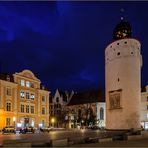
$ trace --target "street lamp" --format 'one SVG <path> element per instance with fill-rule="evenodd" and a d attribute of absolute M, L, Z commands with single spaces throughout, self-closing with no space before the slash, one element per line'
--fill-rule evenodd
<path fill-rule="evenodd" d="M 14 126 L 15 128 L 15 125 L 16 117 L 13 117 Z"/>
<path fill-rule="evenodd" d="M 51 118 L 51 122 L 54 128 L 55 118 Z"/>

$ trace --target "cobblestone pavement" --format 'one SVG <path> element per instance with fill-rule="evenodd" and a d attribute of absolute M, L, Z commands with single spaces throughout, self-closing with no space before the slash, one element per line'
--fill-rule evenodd
<path fill-rule="evenodd" d="M 128 148 L 132 147 L 136 148 L 137 146 L 137 148 L 142 147 L 140 148 L 145 147 L 147 147 L 148 148 L 148 139 L 142 139 L 140 140 L 123 141 L 116 141 L 110 142 L 98 143 L 84 144 L 77 144 L 69 146 L 71 147 L 103 147 L 101 148 L 106 147 L 113 147 L 111 148 L 116 147 L 120 148 L 126 147 L 130 147 Z"/>

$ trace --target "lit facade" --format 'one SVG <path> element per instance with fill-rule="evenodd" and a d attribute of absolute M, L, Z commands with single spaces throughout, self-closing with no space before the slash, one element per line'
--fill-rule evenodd
<path fill-rule="evenodd" d="M 10 76 L 11 75 L 2 75 L 1 73 L 0 84 L 0 129 L 6 126 L 12 125 L 16 126 L 20 126 L 24 127 L 29 126 L 37 127 L 42 126 L 48 126 L 49 124 L 49 94 L 50 92 L 46 90 L 42 85 L 41 87 L 41 81 L 29 70 L 25 70 L 19 73 L 16 73 Z"/>
<path fill-rule="evenodd" d="M 113 42 L 106 47 L 105 52 L 105 68 L 106 102 L 106 128 L 109 129 L 129 129 L 133 128 L 136 129 L 140 128 L 140 115 L 141 93 L 141 70 L 142 64 L 141 45 L 139 41 L 131 37 L 131 27 L 129 23 L 124 21 L 125 20 L 121 20 L 121 22 L 116 26 L 114 30 L 113 35 L 114 42 Z"/>
<path fill-rule="evenodd" d="M 141 94 L 141 125 L 144 127 L 142 128 L 148 129 L 148 84 L 145 88 L 145 92 L 144 90 Z"/>
<path fill-rule="evenodd" d="M 82 126 L 96 125 L 101 127 L 105 127 L 105 115 L 106 117 L 105 106 L 104 98 L 102 94 L 102 93 L 97 90 L 98 91 L 92 91 L 77 93 L 74 94 L 69 102 L 66 107 L 66 114 L 65 119 L 66 127 L 69 128 L 78 128 Z"/>

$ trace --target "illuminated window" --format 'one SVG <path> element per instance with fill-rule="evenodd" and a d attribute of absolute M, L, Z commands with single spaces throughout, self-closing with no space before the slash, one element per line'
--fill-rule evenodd
<path fill-rule="evenodd" d="M 25 113 L 24 112 L 24 105 L 21 104 L 21 112 Z"/>
<path fill-rule="evenodd" d="M 10 126 L 11 122 L 11 118 L 6 118 L 6 126 Z"/>
<path fill-rule="evenodd" d="M 21 80 L 21 86 L 25 86 L 25 80 Z"/>
<path fill-rule="evenodd" d="M 6 89 L 6 95 L 11 96 L 11 89 L 12 88 L 8 87 Z"/>
<path fill-rule="evenodd" d="M 20 97 L 23 98 L 25 97 L 25 94 L 22 90 L 20 93 Z"/>
<path fill-rule="evenodd" d="M 42 107 L 42 114 L 45 114 L 45 107 Z"/>
<path fill-rule="evenodd" d="M 30 99 L 29 93 L 26 93 L 26 99 Z"/>
<path fill-rule="evenodd" d="M 32 101 L 33 100 L 35 99 L 35 95 L 33 94 L 32 93 L 30 97 Z"/>
<path fill-rule="evenodd" d="M 11 103 L 6 103 L 6 111 L 11 111 Z"/>
<path fill-rule="evenodd" d="M 31 113 L 34 113 L 34 106 L 31 106 Z"/>
<path fill-rule="evenodd" d="M 26 113 L 29 113 L 29 105 L 26 105 Z"/>
<path fill-rule="evenodd" d="M 26 87 L 30 87 L 30 82 L 28 81 L 26 81 Z"/>
<path fill-rule="evenodd" d="M 42 125 L 44 128 L 45 124 L 45 121 L 43 119 L 42 121 Z"/>

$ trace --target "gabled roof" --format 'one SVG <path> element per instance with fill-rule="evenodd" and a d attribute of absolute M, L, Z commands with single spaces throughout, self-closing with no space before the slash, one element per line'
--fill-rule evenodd
<path fill-rule="evenodd" d="M 63 101 L 67 102 L 67 96 L 65 92 L 58 90 L 61 97 L 63 97 Z"/>
<path fill-rule="evenodd" d="M 73 105 L 85 104 L 89 103 L 104 102 L 105 102 L 105 100 L 104 93 L 102 91 L 98 90 L 91 90 L 91 91 L 76 93 L 73 95 L 69 103 L 68 102 L 68 106 Z"/>

